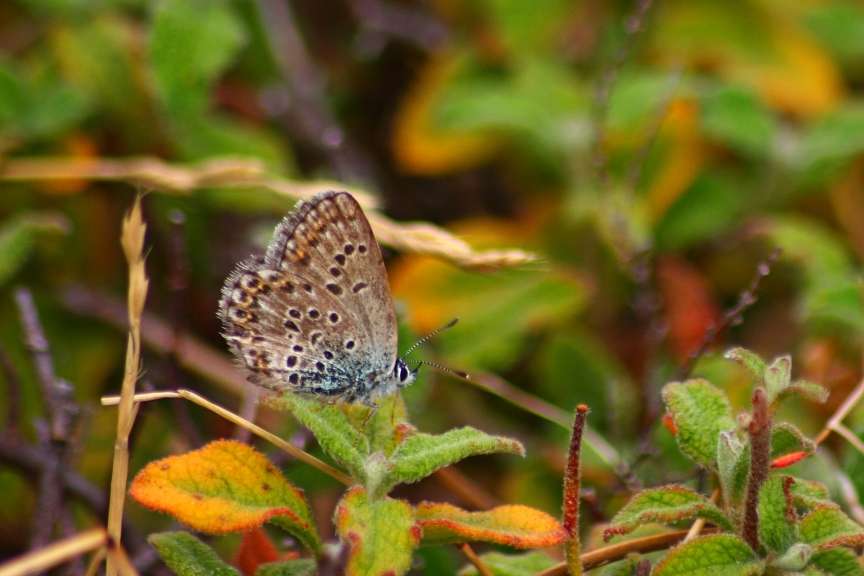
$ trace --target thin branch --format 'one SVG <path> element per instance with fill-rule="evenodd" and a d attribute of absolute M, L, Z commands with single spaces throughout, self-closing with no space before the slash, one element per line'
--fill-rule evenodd
<path fill-rule="evenodd" d="M 626 36 L 613 61 L 607 65 L 601 73 L 594 95 L 593 125 L 594 129 L 594 144 L 593 157 L 600 185 L 607 185 L 609 180 L 608 159 L 604 149 L 610 99 L 619 73 L 625 62 L 629 59 L 636 42 L 645 28 L 645 23 L 652 4 L 652 0 L 638 0 L 634 5 L 631 13 L 627 18 L 625 24 Z"/>
<path fill-rule="evenodd" d="M 165 391 L 152 393 L 136 394 L 133 399 L 137 406 L 140 402 L 171 398 L 182 398 L 193 402 L 207 409 L 240 426 L 247 428 L 253 433 L 270 442 L 299 460 L 327 474 L 348 486 L 355 484 L 355 480 L 348 475 L 338 470 L 251 422 L 193 392 L 181 389 L 177 391 Z M 122 397 L 115 396 L 102 397 L 102 406 L 119 405 Z"/>
<path fill-rule="evenodd" d="M 864 395 L 864 380 L 861 380 L 855 389 L 844 401 L 831 417 L 826 424 L 815 440 L 817 445 L 822 443 L 832 431 L 836 431 L 838 426 L 840 426 L 842 421 L 858 403 Z"/>
<path fill-rule="evenodd" d="M 561 409 L 519 389 L 493 374 L 472 372 L 471 379 L 464 381 L 495 395 L 526 411 L 570 430 L 572 422 L 570 414 Z M 584 433 L 584 441 L 610 466 L 617 466 L 620 462 L 620 456 L 615 448 L 594 430 L 586 426 Z"/>
<path fill-rule="evenodd" d="M 80 412 L 73 400 L 73 388 L 69 383 L 56 377 L 48 341 L 42 328 L 32 294 L 26 288 L 18 288 L 14 293 L 29 350 L 35 365 L 48 419 L 48 428 L 40 433 L 40 442 L 43 451 L 49 455 L 49 460 L 41 471 L 38 484 L 37 508 L 34 517 L 30 546 L 31 551 L 47 546 L 52 539 L 54 527 L 58 524 L 62 510 L 62 485 L 59 481 L 60 470 L 67 467 L 71 454 L 70 445 L 74 430 L 75 416 Z"/>
<path fill-rule="evenodd" d="M 608 546 L 582 554 L 582 568 L 586 571 L 606 564 L 620 560 L 633 553 L 645 553 L 667 549 L 681 542 L 687 536 L 687 531 L 677 531 L 635 539 Z M 566 561 L 537 573 L 533 576 L 568 576 Z M 715 533 L 717 528 L 708 528 L 703 533 Z"/>
<path fill-rule="evenodd" d="M 482 561 L 476 554 L 467 542 L 458 545 L 469 561 L 477 570 L 481 576 L 495 576 L 492 572 Z"/>
<path fill-rule="evenodd" d="M 376 181 L 371 168 L 374 164 L 365 152 L 351 143 L 348 136 L 326 104 L 328 100 L 326 93 L 327 80 L 322 71 L 322 66 L 312 61 L 297 23 L 290 3 L 279 0 L 257 0 L 256 4 L 270 49 L 280 69 L 282 80 L 278 87 L 282 93 L 280 100 L 289 104 L 281 111 L 287 128 L 292 135 L 310 145 L 327 160 L 332 172 L 342 180 L 372 184 Z"/>
<path fill-rule="evenodd" d="M 0 345 L 0 370 L 6 383 L 7 405 L 6 419 L 7 425 L 5 434 L 18 436 L 21 425 L 21 396 L 22 384 L 17 370 L 7 352 Z"/>
<path fill-rule="evenodd" d="M 365 31 L 385 35 L 411 44 L 427 52 L 434 52 L 448 41 L 449 33 L 446 27 L 428 13 L 418 11 L 408 6 L 379 0 L 348 0 L 348 6 Z"/>
<path fill-rule="evenodd" d="M 770 274 L 771 268 L 783 250 L 776 246 L 767 259 L 757 265 L 757 273 L 746 290 L 740 294 L 739 299 L 733 307 L 725 311 L 718 325 L 712 324 L 708 326 L 700 344 L 689 356 L 686 362 L 680 368 L 677 375 L 677 380 L 683 380 L 687 378 L 698 360 L 704 354 L 720 333 L 732 325 L 740 324 L 744 312 L 757 301 L 757 295 L 763 279 Z"/>
<path fill-rule="evenodd" d="M 42 474 L 44 469 L 50 465 L 52 456 L 46 453 L 38 447 L 5 435 L 0 435 L 0 459 L 8 465 L 15 466 L 31 474 Z M 59 470 L 58 481 L 65 492 L 79 500 L 95 514 L 102 517 L 108 510 L 108 498 L 105 492 L 70 468 L 63 468 Z M 145 539 L 130 522 L 123 520 L 124 539 L 135 553 L 145 547 Z"/>

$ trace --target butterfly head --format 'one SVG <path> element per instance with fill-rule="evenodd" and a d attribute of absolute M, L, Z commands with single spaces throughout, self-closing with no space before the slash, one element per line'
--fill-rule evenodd
<path fill-rule="evenodd" d="M 398 388 L 406 387 L 413 383 L 416 379 L 419 369 L 411 369 L 401 358 L 396 360 L 393 371 L 393 376 L 396 382 Z"/>

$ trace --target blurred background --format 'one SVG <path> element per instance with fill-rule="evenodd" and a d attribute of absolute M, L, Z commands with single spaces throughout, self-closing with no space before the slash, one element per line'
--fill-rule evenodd
<path fill-rule="evenodd" d="M 460 463 L 457 478 L 431 479 L 396 491 L 402 498 L 452 501 L 466 507 L 523 502 L 558 516 L 567 437 L 575 403 L 590 405 L 583 528 L 600 526 L 639 488 L 676 481 L 706 487 L 662 424 L 661 386 L 686 376 L 703 377 L 730 393 L 737 410 L 747 407 L 753 383 L 721 354 L 742 345 L 764 356 L 792 355 L 794 377 L 816 381 L 832 390 L 826 405 L 797 403 L 780 415 L 814 436 L 861 379 L 863 312 L 860 283 L 864 233 L 864 4 L 840 0 L 639 0 L 635 2 L 348 0 L 5 0 L 0 8 L 0 560 L 104 521 L 117 411 L 99 406 L 100 396 L 119 392 L 126 346 L 125 299 L 127 268 L 119 242 L 122 218 L 138 192 L 144 192 L 150 286 L 140 390 L 190 388 L 232 409 L 242 410 L 251 393 L 213 377 L 212 355 L 228 361 L 215 312 L 223 280 L 239 260 L 263 251 L 274 227 L 301 193 L 340 185 L 378 198 L 382 212 L 398 221 L 426 221 L 445 227 L 477 250 L 521 249 L 537 256 L 529 264 L 464 269 L 436 258 L 383 247 L 402 325 L 401 348 L 457 316 L 462 321 L 413 354 L 477 376 L 476 386 L 430 370 L 404 394 L 414 425 L 432 433 L 467 424 L 526 443 L 527 459 L 493 455 Z M 176 399 L 143 405 L 131 437 L 131 475 L 153 460 L 235 433 L 229 422 Z M 844 441 L 829 436 L 824 449 L 791 473 L 825 482 L 854 518 L 863 519 L 856 499 L 864 488 L 864 459 Z M 309 496 L 326 536 L 340 484 L 259 444 Z M 129 502 L 124 543 L 147 574 L 162 570 L 142 539 L 148 532 L 176 528 L 168 518 Z M 58 398 L 47 398 L 39 384 L 46 357 L 67 387 L 63 460 L 50 458 Z M 420 550 L 415 574 L 450 574 L 466 562 L 454 548 Z M 75 474 L 64 479 L 67 495 L 47 512 L 38 478 L 57 463 Z M 261 411 L 261 424 L 317 453 L 313 443 L 289 416 Z M 34 357 L 26 342 L 36 313 L 51 352 Z M 191 360 L 179 355 L 177 342 L 190 334 L 206 353 Z M 239 539 L 225 536 L 213 542 L 229 558 Z M 860 409 L 845 424 L 861 432 Z"/>

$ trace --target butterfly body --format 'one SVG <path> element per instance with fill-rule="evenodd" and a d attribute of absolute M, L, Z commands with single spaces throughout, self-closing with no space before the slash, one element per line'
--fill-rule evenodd
<path fill-rule="evenodd" d="M 321 192 L 302 203 L 278 225 L 265 255 L 242 262 L 227 279 L 223 289 L 219 312 L 224 325 L 224 335 L 234 355 L 252 374 L 249 380 L 276 391 L 287 390 L 329 401 L 375 405 L 375 400 L 388 396 L 414 381 L 417 373 L 398 358 L 396 316 L 381 253 L 370 226 L 357 201 L 348 192 Z"/>

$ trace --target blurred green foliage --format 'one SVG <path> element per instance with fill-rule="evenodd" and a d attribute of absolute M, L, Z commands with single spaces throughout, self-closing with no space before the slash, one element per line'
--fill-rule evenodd
<path fill-rule="evenodd" d="M 651 3 L 484 0 L 433 3 L 347 0 L 344 4 L 229 0 L 18 0 L 0 4 L 0 347 L 11 369 L 0 372 L 0 422 L 9 437 L 36 443 L 44 406 L 11 292 L 19 285 L 33 289 L 58 375 L 72 383 L 87 415 L 76 436 L 76 470 L 103 489 L 110 475 L 116 414 L 97 399 L 120 389 L 125 333 L 70 296 L 70 289 L 85 287 L 100 305 L 125 302 L 126 268 L 118 241 L 122 216 L 139 188 L 133 178 L 98 177 L 100 162 L 150 155 L 178 165 L 228 156 L 260 160 L 271 178 L 301 183 L 325 177 L 381 195 L 386 211 L 397 219 L 445 222 L 477 249 L 518 247 L 538 253 L 540 260 L 522 269 L 478 274 L 408 254 L 388 253 L 388 265 L 403 325 L 400 347 L 459 316 L 462 322 L 413 354 L 471 373 L 491 372 L 570 415 L 576 402 L 590 404 L 589 424 L 616 450 L 619 469 L 598 461 L 584 468 L 585 486 L 595 492 L 585 528 L 615 513 L 635 487 L 699 478 L 660 423 L 660 391 L 699 345 L 705 328 L 735 304 L 775 245 L 784 251 L 759 288 L 757 300 L 721 333 L 692 372 L 725 389 L 735 409 L 748 403 L 748 378 L 718 359 L 724 349 L 743 345 L 765 357 L 791 353 L 798 375 L 832 390 L 826 407 L 795 403 L 784 417 L 816 431 L 859 382 L 864 310 L 859 282 L 864 254 L 864 7 L 849 1 L 679 0 Z M 270 190 L 203 186 L 190 195 L 147 189 L 149 313 L 224 352 L 215 313 L 222 282 L 235 263 L 262 250 L 275 224 L 291 207 L 291 200 Z M 421 381 L 405 393 L 412 421 L 435 433 L 463 424 L 524 441 L 529 459 L 486 457 L 459 465 L 462 472 L 503 502 L 533 504 L 556 514 L 567 439 L 563 427 L 424 368 Z M 233 432 L 225 422 L 196 408 L 167 401 L 143 407 L 133 435 L 131 468 Z M 7 454 L 0 454 L 0 559 L 26 551 L 38 491 L 5 468 L 34 479 Z M 825 481 L 836 496 L 843 478 L 864 495 L 863 456 L 833 436 L 826 452 L 796 466 L 795 475 Z M 140 387 L 190 387 L 234 409 L 240 401 L 230 391 L 179 367 L 173 359 L 146 347 Z M 325 522 L 340 489 L 328 480 L 289 462 L 285 474 L 304 487 Z M 167 528 L 168 520 L 129 505 L 127 517 L 144 533 Z M 454 571 L 463 559 L 426 551 L 427 574 Z M 308 441 L 296 423 L 264 413 L 264 423 L 278 434 Z M 75 160 L 82 170 L 65 179 L 42 179 L 62 160 Z M 418 501 L 441 486 L 422 482 L 399 496 Z M 74 517 L 83 527 L 101 518 L 77 503 Z M 845 423 L 860 436 L 862 412 L 858 409 Z M 45 160 L 34 173 L 27 161 Z"/>

